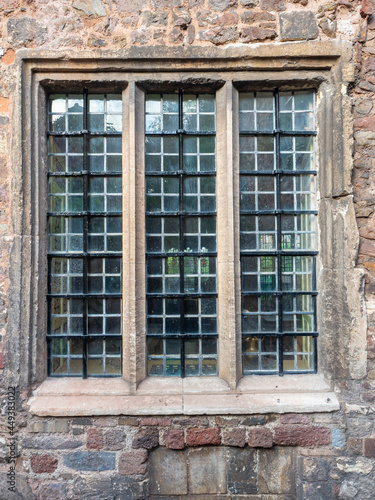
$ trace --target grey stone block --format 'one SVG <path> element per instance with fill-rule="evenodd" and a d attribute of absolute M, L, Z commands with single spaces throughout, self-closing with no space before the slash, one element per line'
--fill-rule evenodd
<path fill-rule="evenodd" d="M 64 457 L 64 464 L 68 467 L 75 470 L 84 471 L 96 471 L 113 470 L 115 467 L 115 454 L 108 452 L 86 452 L 80 451 L 69 454 Z"/>
<path fill-rule="evenodd" d="M 256 451 L 252 449 L 246 448 L 244 449 L 228 449 L 227 462 L 227 478 L 228 490 L 233 494 L 246 494 L 257 493 L 258 489 L 257 480 L 257 468 Z"/>
<path fill-rule="evenodd" d="M 279 14 L 280 28 L 280 39 L 284 41 L 307 40 L 317 39 L 319 32 L 318 27 L 314 13 L 310 11 L 293 11 Z"/>
<path fill-rule="evenodd" d="M 162 448 L 158 448 L 149 454 L 150 486 L 150 494 L 157 495 L 182 495 L 187 494 L 187 469 L 186 454 L 182 451 L 178 451 Z"/>
<path fill-rule="evenodd" d="M 188 449 L 188 461 L 189 465 L 188 470 L 189 493 L 194 494 L 227 493 L 226 476 L 226 456 L 224 447 Z"/>
<path fill-rule="evenodd" d="M 258 477 L 260 493 L 269 493 L 280 494 L 284 493 L 295 494 L 295 471 L 294 448 L 286 448 L 276 447 L 271 449 L 259 451 L 258 462 L 258 469 L 259 473 Z"/>
<path fill-rule="evenodd" d="M 61 437 L 46 437 L 42 437 L 30 438 L 25 438 L 22 442 L 23 448 L 40 449 L 45 450 L 74 449 L 79 447 L 83 445 L 83 442 L 78 440 L 68 439 Z"/>

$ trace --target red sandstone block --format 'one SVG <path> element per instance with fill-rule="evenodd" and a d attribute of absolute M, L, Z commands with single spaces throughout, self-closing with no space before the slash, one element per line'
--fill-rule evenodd
<path fill-rule="evenodd" d="M 244 428 L 231 428 L 227 429 L 224 429 L 223 436 L 223 444 L 225 445 L 237 447 L 245 447 L 246 441 L 246 429 Z"/>
<path fill-rule="evenodd" d="M 348 443 L 348 451 L 350 455 L 362 455 L 363 451 L 363 439 L 361 438 L 349 438 Z"/>
<path fill-rule="evenodd" d="M 47 455 L 36 455 L 31 458 L 31 467 L 34 473 L 53 473 L 57 469 L 58 461 L 53 456 L 45 454 Z"/>
<path fill-rule="evenodd" d="M 159 442 L 159 433 L 157 429 L 146 429 L 138 432 L 134 437 L 132 443 L 132 448 L 144 448 L 149 450 L 158 446 Z"/>
<path fill-rule="evenodd" d="M 213 428 L 202 429 L 196 428 L 187 429 L 186 438 L 186 445 L 189 446 L 219 445 L 221 444 L 221 437 L 220 428 L 217 427 Z"/>
<path fill-rule="evenodd" d="M 166 418 L 151 417 L 141 418 L 140 425 L 143 426 L 153 426 L 166 427 L 171 425 L 171 420 Z"/>
<path fill-rule="evenodd" d="M 1 371 L 4 367 L 4 356 L 3 352 L 0 352 L 0 369 Z"/>
<path fill-rule="evenodd" d="M 87 438 L 86 445 L 87 449 L 92 450 L 98 450 L 103 448 L 103 435 L 102 430 L 99 430 L 95 428 L 94 428 L 87 430 Z"/>
<path fill-rule="evenodd" d="M 275 427 L 274 443 L 277 445 L 286 446 L 300 446 L 311 447 L 331 444 L 330 443 L 331 435 L 331 431 L 329 428 L 317 426 L 298 426 L 296 425 L 292 426 Z"/>
<path fill-rule="evenodd" d="M 250 447 L 271 448 L 273 445 L 273 439 L 271 431 L 267 428 L 254 428 L 249 430 L 249 434 L 248 443 Z"/>
<path fill-rule="evenodd" d="M 172 449 L 184 449 L 185 445 L 184 438 L 184 431 L 179 429 L 171 429 L 173 430 L 169 430 L 164 433 L 164 438 L 166 447 Z"/>
<path fill-rule="evenodd" d="M 280 423 L 285 424 L 309 424 L 310 420 L 307 415 L 301 414 L 285 414 L 280 416 Z"/>
<path fill-rule="evenodd" d="M 360 12 L 362 18 L 363 17 L 364 18 L 370 16 L 374 13 L 374 7 L 373 3 L 369 0 L 363 0 Z"/>
<path fill-rule="evenodd" d="M 119 473 L 122 475 L 143 475 L 147 473 L 148 467 L 147 461 L 148 455 L 146 450 L 141 450 L 137 451 L 124 452 L 120 457 L 119 464 Z"/>
<path fill-rule="evenodd" d="M 375 438 L 366 438 L 364 441 L 364 453 L 365 457 L 371 458 L 375 458 Z"/>

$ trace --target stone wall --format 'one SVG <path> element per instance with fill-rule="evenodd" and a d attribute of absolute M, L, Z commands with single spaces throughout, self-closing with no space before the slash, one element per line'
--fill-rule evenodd
<path fill-rule="evenodd" d="M 375 183 L 375 18 L 373 1 L 365 0 L 90 0 L 0 0 L 0 189 L 0 364 L 2 396 L 0 430 L 0 499 L 133 499 L 174 497 L 221 498 L 243 498 L 264 500 L 373 499 L 375 479 Z M 27 387 L 17 392 L 17 493 L 9 492 L 7 483 L 9 440 L 6 417 L 7 413 L 6 392 L 9 369 L 7 362 L 10 345 L 7 334 L 10 281 L 14 272 L 8 263 L 17 237 L 12 207 L 19 202 L 14 198 L 11 158 L 12 134 L 16 133 L 11 121 L 14 108 L 15 84 L 18 68 L 14 62 L 17 51 L 23 48 L 51 50 L 111 50 L 142 46 L 220 46 L 232 44 L 269 44 L 320 39 L 348 40 L 353 46 L 356 70 L 355 80 L 349 91 L 354 123 L 354 148 L 353 191 L 360 241 L 356 266 L 366 272 L 365 297 L 368 325 L 368 369 L 366 378 L 358 380 L 340 377 L 334 381 L 342 409 L 335 413 L 201 417 L 117 417 L 37 418 L 29 415 L 26 403 L 31 392 Z"/>

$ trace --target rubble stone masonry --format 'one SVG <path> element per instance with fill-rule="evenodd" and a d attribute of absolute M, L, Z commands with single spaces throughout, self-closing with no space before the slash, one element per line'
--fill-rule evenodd
<path fill-rule="evenodd" d="M 48 500 L 83 499 L 108 500 L 112 499 L 223 498 L 258 500 L 320 500 L 339 499 L 374 500 L 375 485 L 375 0 L 0 0 L 0 397 L 0 499 Z M 44 417 L 31 414 L 27 402 L 34 388 L 21 383 L 17 390 L 16 435 L 16 492 L 9 491 L 7 481 L 9 450 L 7 419 L 7 390 L 14 366 L 8 362 L 12 349 L 9 333 L 12 269 L 11 254 L 22 235 L 16 234 L 14 207 L 21 202 L 14 188 L 16 181 L 12 167 L 12 139 L 16 131 L 13 123 L 18 66 L 16 56 L 21 49 L 39 49 L 50 53 L 84 51 L 97 53 L 135 47 L 223 47 L 298 43 L 306 41 L 329 40 L 350 42 L 353 52 L 355 75 L 345 92 L 350 100 L 353 126 L 352 191 L 345 194 L 353 197 L 359 236 L 358 252 L 353 267 L 364 271 L 364 288 L 357 291 L 363 300 L 363 318 L 367 323 L 367 374 L 353 378 L 346 369 L 339 370 L 333 384 L 340 403 L 340 410 L 326 413 L 283 413 L 224 415 L 94 416 Z M 351 360 L 339 359 L 338 363 L 345 367 Z"/>

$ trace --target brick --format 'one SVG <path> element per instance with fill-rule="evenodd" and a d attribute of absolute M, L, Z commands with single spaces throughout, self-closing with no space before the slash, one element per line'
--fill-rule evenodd
<path fill-rule="evenodd" d="M 349 438 L 348 443 L 348 451 L 349 455 L 362 455 L 363 451 L 363 439 L 361 438 Z"/>
<path fill-rule="evenodd" d="M 271 448 L 273 445 L 273 441 L 272 432 L 267 428 L 254 428 L 249 430 L 248 443 L 250 447 Z"/>
<path fill-rule="evenodd" d="M 122 475 L 143 475 L 147 473 L 148 467 L 147 461 L 148 455 L 147 451 L 143 450 L 136 451 L 131 451 L 122 453 L 120 457 L 119 464 L 119 473 Z"/>
<path fill-rule="evenodd" d="M 113 428 L 106 431 L 104 435 L 104 449 L 115 451 L 122 450 L 125 446 L 126 435 L 122 429 Z"/>
<path fill-rule="evenodd" d="M 149 429 L 143 430 L 138 432 L 133 438 L 132 447 L 136 449 L 139 448 L 144 448 L 149 450 L 158 446 L 159 442 L 159 432 L 155 429 Z"/>
<path fill-rule="evenodd" d="M 86 446 L 88 450 L 98 450 L 103 448 L 103 434 L 101 429 L 99 430 L 95 428 L 92 428 L 87 431 L 87 435 Z"/>
<path fill-rule="evenodd" d="M 0 97 L 0 113 L 7 114 L 9 113 L 9 100 L 8 98 Z"/>
<path fill-rule="evenodd" d="M 64 460 L 64 465 L 69 468 L 79 471 L 97 471 L 114 470 L 115 466 L 115 454 L 108 452 L 92 452 L 78 451 L 65 455 Z"/>
<path fill-rule="evenodd" d="M 142 426 L 153 426 L 166 427 L 171 425 L 171 419 L 158 417 L 147 417 L 141 419 L 140 424 Z"/>
<path fill-rule="evenodd" d="M 15 53 L 13 49 L 8 49 L 2 58 L 1 62 L 4 64 L 9 65 L 13 64 L 13 63 L 15 59 Z"/>
<path fill-rule="evenodd" d="M 32 471 L 36 473 L 54 473 L 57 468 L 58 460 L 52 456 L 47 454 L 45 455 L 36 455 L 32 456 L 30 462 Z"/>
<path fill-rule="evenodd" d="M 217 445 L 221 445 L 221 436 L 220 429 L 216 427 L 217 428 L 213 428 L 203 429 L 195 428 L 187 429 L 186 435 L 186 439 L 185 441 L 187 446 L 194 446 Z"/>
<path fill-rule="evenodd" d="M 302 446 L 311 447 L 331 444 L 330 443 L 331 437 L 331 430 L 325 427 L 303 426 L 291 426 L 275 427 L 274 444 L 282 446 Z"/>
<path fill-rule="evenodd" d="M 308 416 L 303 414 L 285 414 L 280 416 L 280 423 L 285 424 L 309 424 L 310 420 Z"/>
<path fill-rule="evenodd" d="M 245 447 L 246 441 L 246 429 L 244 428 L 233 428 L 229 429 L 224 429 L 223 434 L 223 444 L 226 445 L 236 447 L 241 447 L 241 448 Z"/>
<path fill-rule="evenodd" d="M 364 453 L 365 457 L 371 458 L 375 458 L 375 438 L 367 438 L 365 439 L 364 440 Z"/>
<path fill-rule="evenodd" d="M 313 12 L 309 11 L 295 11 L 291 12 L 287 12 L 279 14 L 280 30 L 280 39 L 283 41 L 311 40 L 317 38 L 319 33 L 318 26 Z"/>
<path fill-rule="evenodd" d="M 172 449 L 184 449 L 185 445 L 184 438 L 184 431 L 180 429 L 170 429 L 172 430 L 167 430 L 164 434 L 164 438 L 166 447 Z"/>
<path fill-rule="evenodd" d="M 173 425 L 177 425 L 181 426 L 185 428 L 190 427 L 201 427 L 208 426 L 208 421 L 206 418 L 188 417 L 181 417 L 173 420 Z"/>

